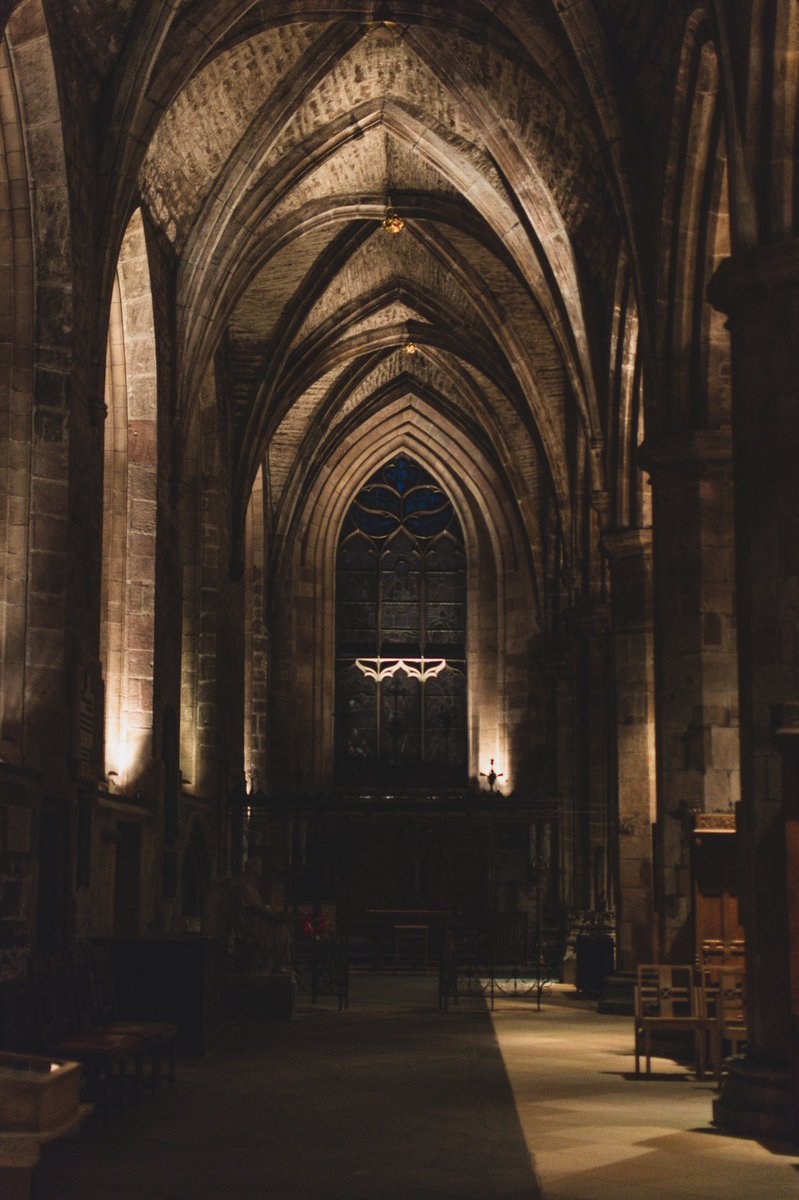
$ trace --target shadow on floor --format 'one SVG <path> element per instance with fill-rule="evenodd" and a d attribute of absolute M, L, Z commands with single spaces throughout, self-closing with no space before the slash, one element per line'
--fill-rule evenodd
<path fill-rule="evenodd" d="M 365 976 L 354 979 L 350 1009 L 342 1013 L 303 1004 L 291 1022 L 254 1022 L 232 1026 L 206 1057 L 180 1061 L 177 1088 L 122 1114 L 105 1129 L 91 1121 L 77 1137 L 48 1147 L 37 1170 L 35 1200 L 376 1200 L 541 1200 L 503 1062 L 487 1011 L 471 1007 L 440 1014 L 434 977 Z"/>

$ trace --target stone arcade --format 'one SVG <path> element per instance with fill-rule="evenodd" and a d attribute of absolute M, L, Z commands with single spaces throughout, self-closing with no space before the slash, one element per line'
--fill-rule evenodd
<path fill-rule="evenodd" d="M 319 906 L 355 937 L 367 938 L 378 914 L 465 914 L 476 924 L 523 912 L 565 965 L 575 931 L 600 928 L 615 939 L 617 972 L 651 960 L 692 962 L 704 937 L 747 938 L 749 1055 L 717 1106 L 726 1128 L 796 1133 L 799 1062 L 799 229 L 797 0 L 582 0 L 400 0 L 315 4 L 286 0 L 0 0 L 0 555 L 0 972 L 6 1035 L 21 1017 L 13 998 L 30 954 L 106 936 L 137 944 L 196 939 L 208 888 L 259 854 L 273 910 Z M 728 831 L 705 879 L 702 829 Z"/>

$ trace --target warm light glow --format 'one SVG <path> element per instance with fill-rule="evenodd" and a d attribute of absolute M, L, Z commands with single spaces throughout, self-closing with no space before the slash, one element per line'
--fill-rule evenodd
<path fill-rule="evenodd" d="M 508 782 L 504 771 L 498 763 L 498 759 L 491 757 L 488 769 L 480 772 L 481 778 L 485 778 L 488 785 L 488 790 L 492 792 L 496 792 L 500 791 L 501 786 L 507 786 Z"/>
<path fill-rule="evenodd" d="M 116 735 L 108 738 L 106 753 L 106 777 L 114 783 L 116 790 L 123 791 L 134 781 L 138 773 L 142 772 L 146 766 L 149 755 L 149 735 L 147 730 L 122 730 Z"/>
<path fill-rule="evenodd" d="M 377 681 L 392 677 L 400 670 L 404 671 L 409 677 L 418 679 L 423 681 L 435 677 L 447 667 L 447 660 L 421 657 L 404 659 L 377 657 L 373 658 L 362 658 L 356 659 L 356 665 L 364 675 Z"/>
<path fill-rule="evenodd" d="M 394 211 L 388 211 L 383 221 L 383 229 L 393 236 L 398 235 L 405 228 L 405 221 L 399 214 Z"/>
<path fill-rule="evenodd" d="M 405 344 L 404 349 L 405 353 L 409 355 L 415 355 L 418 351 L 418 347 L 413 341 L 409 341 Z"/>

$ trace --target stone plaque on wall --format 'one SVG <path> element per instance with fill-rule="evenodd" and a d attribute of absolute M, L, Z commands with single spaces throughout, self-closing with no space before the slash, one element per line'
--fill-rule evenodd
<path fill-rule="evenodd" d="M 73 716 L 73 756 L 77 765 L 79 778 L 96 780 L 102 776 L 102 732 L 104 691 L 100 663 L 76 665 L 73 670 L 72 706 Z"/>

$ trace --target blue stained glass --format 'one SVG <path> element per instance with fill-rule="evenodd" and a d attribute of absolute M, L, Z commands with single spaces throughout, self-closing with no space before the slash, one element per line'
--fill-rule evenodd
<path fill-rule="evenodd" d="M 421 473 L 419 468 L 404 455 L 400 455 L 385 469 L 385 480 L 402 495 L 419 480 Z"/>
<path fill-rule="evenodd" d="M 423 538 L 430 538 L 444 531 L 449 525 L 452 518 L 452 510 L 448 507 L 435 512 L 418 514 L 407 517 L 404 527 L 417 536 Z"/>
<path fill-rule="evenodd" d="M 399 497 L 394 489 L 380 484 L 368 484 L 362 490 L 358 499 L 359 505 L 369 511 L 383 511 L 399 516 L 401 507 Z"/>
<path fill-rule="evenodd" d="M 396 529 L 399 523 L 398 518 L 384 512 L 371 512 L 358 508 L 353 514 L 359 528 L 374 537 L 385 537 Z"/>
<path fill-rule="evenodd" d="M 445 507 L 449 507 L 449 501 L 438 488 L 427 485 L 413 488 L 405 498 L 404 505 L 405 514 L 410 514 L 415 512 L 436 510 Z"/>
<path fill-rule="evenodd" d="M 466 587 L 465 558 L 460 524 L 446 493 L 422 467 L 401 453 L 372 475 L 353 500 L 343 526 L 339 546 L 337 608 L 338 671 L 336 689 L 336 769 L 346 779 L 397 778 L 429 780 L 431 769 L 443 780 L 463 780 L 466 768 L 466 681 L 453 668 L 452 653 L 463 667 Z M 449 664 L 440 677 L 420 682 L 403 670 L 369 689 L 353 674 L 355 658 L 381 655 L 444 657 Z"/>

